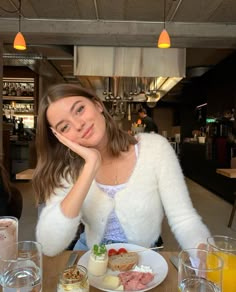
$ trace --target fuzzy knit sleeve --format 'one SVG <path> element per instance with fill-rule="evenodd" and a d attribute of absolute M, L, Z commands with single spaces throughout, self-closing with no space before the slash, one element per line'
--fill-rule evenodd
<path fill-rule="evenodd" d="M 47 201 L 45 206 L 40 214 L 36 229 L 36 235 L 37 241 L 42 244 L 43 253 L 48 256 L 54 256 L 59 253 L 66 249 L 74 238 L 76 234 L 80 220 L 80 215 L 74 218 L 69 218 L 64 215 L 61 209 L 61 202 L 66 195 L 72 187 L 68 185 L 62 189 L 55 190 L 55 193 L 50 200 Z"/>
<path fill-rule="evenodd" d="M 162 202 L 170 227 L 181 247 L 186 248 L 197 247 L 199 243 L 206 243 L 207 237 L 210 236 L 210 232 L 193 206 L 185 181 L 185 179 L 176 154 L 169 142 L 165 138 L 158 136 L 158 147 L 155 149 L 157 165 L 156 169 L 156 173 L 158 180 L 159 189 Z"/>

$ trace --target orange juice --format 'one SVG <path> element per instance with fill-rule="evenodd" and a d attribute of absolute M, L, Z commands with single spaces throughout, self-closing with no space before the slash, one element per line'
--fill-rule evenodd
<path fill-rule="evenodd" d="M 231 253 L 227 253 L 220 251 L 216 251 L 215 254 L 222 258 L 222 259 L 224 263 L 223 269 L 222 284 L 222 291 L 225 292 L 236 292 L 236 255 L 235 255 Z M 209 264 L 207 265 L 212 265 L 212 257 L 208 257 L 207 263 Z M 210 274 L 208 278 L 212 280 L 214 279 L 214 275 Z"/>

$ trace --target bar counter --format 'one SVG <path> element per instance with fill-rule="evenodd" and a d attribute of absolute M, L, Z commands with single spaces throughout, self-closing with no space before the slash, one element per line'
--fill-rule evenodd
<path fill-rule="evenodd" d="M 232 169 L 217 169 L 216 171 L 217 173 L 227 177 L 230 178 L 236 178 L 236 169 L 230 168 Z"/>
<path fill-rule="evenodd" d="M 230 180 L 226 177 L 216 172 L 217 169 L 229 168 L 228 164 L 223 165 L 216 160 L 210 157 L 209 149 L 209 145 L 205 144 L 195 143 L 182 143 L 181 149 L 180 162 L 185 176 L 195 181 L 204 187 L 211 191 L 225 200 L 233 204 L 234 200 L 234 192 L 236 184 L 236 180 Z"/>

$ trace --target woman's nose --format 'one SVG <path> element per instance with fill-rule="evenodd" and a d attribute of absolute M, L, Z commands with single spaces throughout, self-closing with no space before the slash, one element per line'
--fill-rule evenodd
<path fill-rule="evenodd" d="M 78 119 L 74 121 L 74 127 L 77 131 L 81 131 L 83 128 L 85 124 L 84 120 L 80 119 Z"/>

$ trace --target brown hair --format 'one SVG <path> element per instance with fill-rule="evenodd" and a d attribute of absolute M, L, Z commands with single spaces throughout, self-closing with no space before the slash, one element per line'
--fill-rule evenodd
<path fill-rule="evenodd" d="M 63 98 L 74 96 L 82 96 L 89 99 L 95 103 L 99 103 L 102 107 L 106 123 L 107 137 L 108 135 L 107 151 L 113 156 L 119 156 L 120 152 L 129 150 L 129 146 L 137 143 L 136 139 L 118 127 L 116 123 L 111 116 L 100 99 L 95 93 L 78 85 L 72 84 L 59 84 L 50 87 L 47 93 L 40 102 L 39 111 L 37 122 L 36 140 L 38 160 L 32 183 L 36 196 L 37 202 L 45 202 L 52 194 L 54 189 L 58 187 L 63 187 L 60 182 L 62 178 L 67 179 L 69 174 L 74 182 L 79 175 L 80 171 L 84 164 L 84 160 L 79 156 L 77 154 L 68 152 L 68 148 L 58 141 L 51 131 L 50 126 L 45 115 L 50 104 Z"/>
<path fill-rule="evenodd" d="M 138 113 L 142 113 L 147 114 L 147 112 L 145 108 L 140 108 L 138 111 Z"/>
<path fill-rule="evenodd" d="M 0 185 L 1 185 L 3 190 L 7 193 L 8 193 L 9 197 L 8 199 L 10 200 L 12 194 L 11 193 L 13 184 L 10 181 L 10 179 L 8 173 L 5 168 L 2 162 L 0 160 Z"/>

